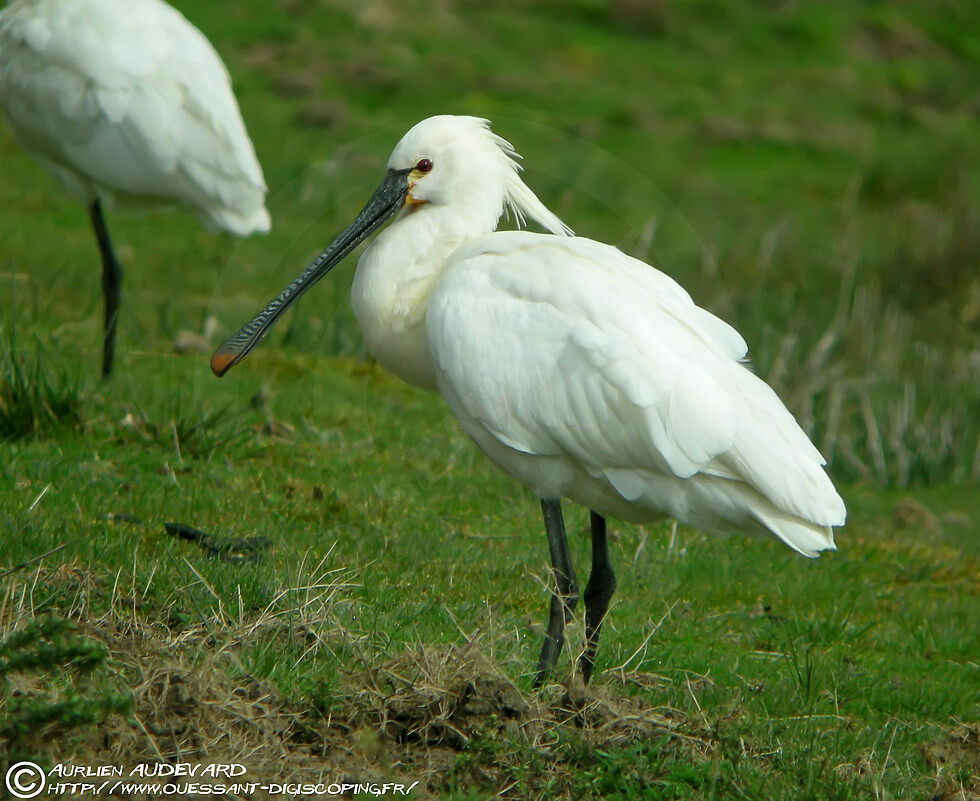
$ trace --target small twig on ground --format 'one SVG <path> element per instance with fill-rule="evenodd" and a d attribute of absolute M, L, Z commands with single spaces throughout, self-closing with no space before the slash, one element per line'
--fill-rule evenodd
<path fill-rule="evenodd" d="M 164 524 L 167 533 L 198 544 L 208 555 L 215 556 L 234 563 L 257 562 L 261 557 L 261 551 L 269 546 L 270 542 L 268 538 L 263 536 L 257 536 L 241 538 L 225 538 L 207 534 L 185 524 L 169 522 Z"/>
<path fill-rule="evenodd" d="M 69 544 L 65 542 L 49 550 L 26 561 L 16 565 L 4 572 L 0 574 L 0 579 L 4 578 L 13 573 L 45 558 L 64 549 Z"/>

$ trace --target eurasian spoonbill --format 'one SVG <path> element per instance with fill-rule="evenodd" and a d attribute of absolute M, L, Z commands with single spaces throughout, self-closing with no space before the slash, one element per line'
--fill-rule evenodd
<path fill-rule="evenodd" d="M 115 197 L 142 203 L 173 203 L 190 208 L 206 225 L 239 235 L 268 231 L 271 222 L 264 205 L 266 186 L 222 61 L 204 35 L 162 0 L 15 0 L 0 11 L 0 96 L 17 140 L 87 205 L 101 256 L 105 307 L 102 374 L 108 376 L 112 369 L 120 295 L 121 269 L 113 250 L 103 214 L 103 203 Z"/>
<path fill-rule="evenodd" d="M 606 515 L 637 522 L 667 516 L 710 533 L 742 531 L 773 536 L 807 557 L 834 546 L 832 529 L 845 523 L 845 505 L 823 469 L 824 461 L 772 389 L 745 366 L 746 343 L 734 329 L 702 308 L 669 276 L 605 244 L 575 236 L 522 182 L 512 145 L 491 132 L 485 119 L 441 115 L 419 122 L 401 139 L 390 157 L 386 177 L 352 224 L 280 295 L 214 353 L 210 366 L 219 377 L 250 352 L 284 311 L 376 228 L 396 217 L 360 256 L 352 287 L 352 306 L 369 348 L 381 364 L 410 383 L 441 393 L 465 431 L 494 463 L 531 488 L 541 501 L 556 589 L 551 600 L 547 632 L 537 666 L 537 682 L 556 663 L 578 594 L 559 502 L 565 497 L 591 509 L 592 571 L 584 592 L 586 645 L 579 664 L 586 682 L 591 675 L 601 624 L 616 585 L 606 539 Z M 520 223 L 530 217 L 551 233 L 494 230 L 508 207 Z"/>

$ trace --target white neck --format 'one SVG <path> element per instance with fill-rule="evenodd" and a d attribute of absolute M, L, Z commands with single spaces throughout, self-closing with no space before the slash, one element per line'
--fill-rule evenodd
<path fill-rule="evenodd" d="M 436 391 L 435 378 L 425 337 L 425 316 L 430 295 L 451 253 L 467 242 L 494 231 L 501 211 L 485 208 L 461 209 L 458 204 L 444 206 L 424 205 L 405 212 L 375 239 L 359 259 L 351 290 L 351 304 L 368 348 L 381 365 L 408 382 L 431 391 Z"/>

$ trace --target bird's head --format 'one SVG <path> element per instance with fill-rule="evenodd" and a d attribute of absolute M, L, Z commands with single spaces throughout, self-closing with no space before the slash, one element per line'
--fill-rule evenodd
<path fill-rule="evenodd" d="M 467 214 L 477 217 L 476 223 L 492 230 L 505 210 L 511 210 L 519 224 L 524 224 L 526 218 L 532 218 L 553 234 L 570 233 L 569 229 L 535 197 L 520 178 L 519 157 L 509 142 L 492 132 L 488 120 L 469 116 L 439 115 L 420 121 L 405 134 L 394 149 L 388 162 L 389 170 L 406 173 L 406 213 L 414 212 L 419 206 L 446 207 L 455 218 L 460 219 Z"/>
<path fill-rule="evenodd" d="M 441 115 L 423 120 L 411 128 L 397 144 L 388 161 L 389 170 L 406 171 L 407 190 L 406 205 L 410 207 L 428 204 L 439 206 L 450 205 L 471 196 L 475 178 L 479 178 L 482 195 L 503 195 L 506 178 L 515 170 L 514 163 L 507 155 L 509 145 L 490 131 L 486 122 L 473 117 Z"/>
<path fill-rule="evenodd" d="M 504 210 L 510 208 L 520 226 L 530 217 L 551 233 L 564 235 L 572 233 L 558 217 L 548 210 L 520 178 L 518 157 L 510 143 L 493 133 L 488 121 L 474 117 L 442 115 L 422 120 L 406 133 L 392 152 L 384 179 L 352 223 L 278 296 L 213 354 L 211 364 L 213 372 L 220 377 L 250 352 L 288 307 L 369 235 L 397 214 L 441 215 L 448 223 L 468 221 L 488 232 L 493 230 Z"/>

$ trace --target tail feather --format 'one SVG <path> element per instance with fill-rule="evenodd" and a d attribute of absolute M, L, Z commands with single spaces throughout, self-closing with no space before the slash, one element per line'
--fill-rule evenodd
<path fill-rule="evenodd" d="M 260 206 L 247 212 L 226 207 L 205 209 L 200 212 L 205 223 L 238 236 L 247 236 L 254 233 L 266 233 L 270 230 L 271 222 L 269 213 L 264 206 Z"/>
<path fill-rule="evenodd" d="M 832 528 L 808 521 L 772 507 L 771 509 L 755 509 L 753 515 L 769 532 L 787 545 L 803 555 L 811 558 L 818 556 L 822 550 L 836 550 Z"/>
<path fill-rule="evenodd" d="M 722 519 L 717 526 L 699 526 L 706 530 L 727 533 L 738 531 L 751 532 L 777 539 L 804 556 L 815 557 L 822 551 L 835 549 L 833 526 L 811 520 L 780 508 L 751 485 L 743 481 L 720 478 L 712 478 L 705 486 L 727 499 L 728 511 L 721 511 Z M 719 503 L 719 511 L 723 508 Z"/>

